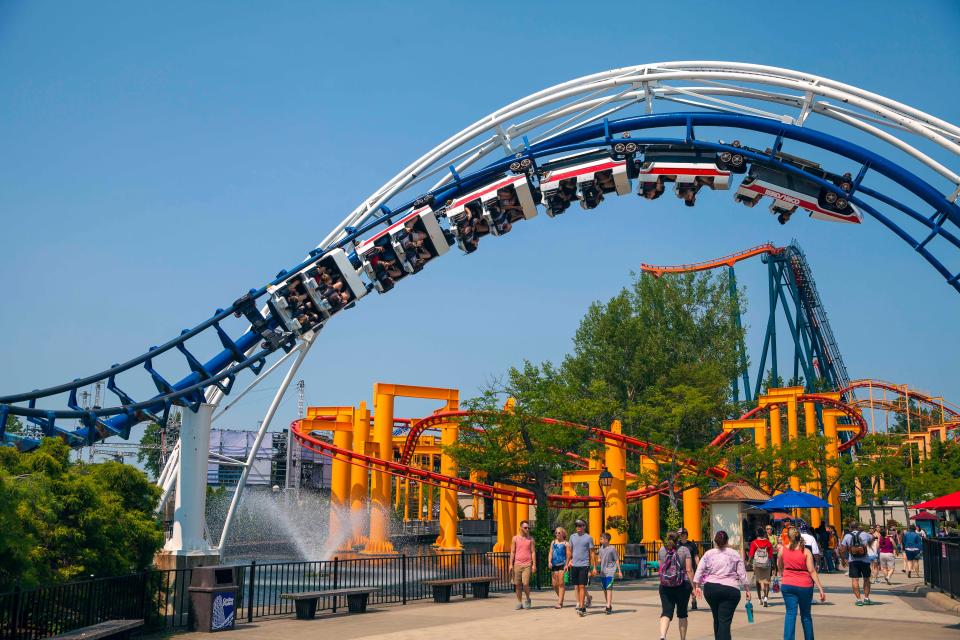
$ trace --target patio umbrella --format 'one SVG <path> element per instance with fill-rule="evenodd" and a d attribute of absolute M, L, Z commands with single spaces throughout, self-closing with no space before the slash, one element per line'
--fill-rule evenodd
<path fill-rule="evenodd" d="M 950 510 L 960 510 L 960 492 L 957 492 L 943 496 L 924 502 L 915 505 L 910 508 L 914 509 Z"/>
<path fill-rule="evenodd" d="M 775 496 L 763 504 L 758 505 L 759 508 L 769 511 L 787 510 L 801 508 L 824 508 L 832 506 L 829 503 L 812 494 L 791 490 L 785 492 Z"/>

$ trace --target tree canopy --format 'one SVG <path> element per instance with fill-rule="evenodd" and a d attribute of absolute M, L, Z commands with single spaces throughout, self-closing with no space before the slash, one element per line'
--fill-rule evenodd
<path fill-rule="evenodd" d="M 25 587 L 95 575 L 117 575 L 149 567 L 156 552 L 163 544 L 163 529 L 153 513 L 159 490 L 136 468 L 116 462 L 85 464 L 70 462 L 68 446 L 58 439 L 48 438 L 34 451 L 25 454 L 9 447 L 0 447 L 0 558 L 0 593 L 18 584 Z"/>

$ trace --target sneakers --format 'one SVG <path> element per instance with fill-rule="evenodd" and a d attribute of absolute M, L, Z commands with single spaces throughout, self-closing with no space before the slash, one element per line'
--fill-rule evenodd
<path fill-rule="evenodd" d="M 583 617 L 586 615 L 586 611 L 587 610 L 578 608 L 577 611 L 578 616 Z"/>
<path fill-rule="evenodd" d="M 863 603 L 864 606 L 868 606 L 873 604 L 870 599 L 869 597 L 865 597 Z"/>
<path fill-rule="evenodd" d="M 768 607 L 768 599 L 769 598 L 765 597 L 763 598 L 762 599 L 762 606 L 764 607 Z"/>
<path fill-rule="evenodd" d="M 889 578 L 890 577 L 884 577 L 884 579 L 886 582 L 886 584 L 890 585 L 892 584 Z"/>
<path fill-rule="evenodd" d="M 588 608 L 593 605 L 592 604 L 592 596 L 589 594 L 587 594 L 585 600 L 585 604 L 584 609 Z"/>
<path fill-rule="evenodd" d="M 861 607 L 865 604 L 864 603 L 863 601 L 858 599 L 855 604 L 856 606 Z"/>
<path fill-rule="evenodd" d="M 607 606 L 606 608 L 605 606 L 605 613 L 609 615 L 610 614 L 612 614 L 612 608 L 611 606 Z"/>
<path fill-rule="evenodd" d="M 521 610 L 524 608 L 522 603 L 520 602 L 518 602 L 515 607 L 515 610 Z"/>
<path fill-rule="evenodd" d="M 531 609 L 532 603 L 531 605 L 531 601 L 529 598 L 525 600 L 524 605 L 524 609 Z"/>

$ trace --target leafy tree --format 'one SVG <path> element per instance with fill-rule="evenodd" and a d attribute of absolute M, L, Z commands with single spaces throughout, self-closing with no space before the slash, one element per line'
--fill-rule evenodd
<path fill-rule="evenodd" d="M 148 424 L 140 441 L 141 446 L 137 454 L 137 459 L 151 475 L 154 479 L 158 477 L 167 457 L 179 438 L 180 422 L 180 414 L 175 412 L 170 415 L 165 428 L 154 422 Z"/>
<path fill-rule="evenodd" d="M 12 415 L 8 415 L 6 422 L 5 431 L 9 433 L 16 434 L 23 432 L 23 425 L 20 419 L 16 416 Z"/>
<path fill-rule="evenodd" d="M 562 385 L 558 383 L 556 371 L 549 367 L 541 368 L 526 362 L 523 371 L 512 369 L 503 383 L 493 382 L 485 388 L 480 396 L 464 403 L 468 409 L 484 413 L 463 423 L 457 443 L 445 447 L 445 452 L 452 456 L 459 468 L 485 472 L 488 482 L 496 482 L 531 491 L 536 499 L 536 525 L 534 535 L 543 546 L 549 541 L 551 522 L 547 499 L 550 489 L 560 482 L 563 470 L 572 467 L 570 456 L 588 456 L 597 446 L 587 431 L 576 427 L 545 423 L 538 419 L 557 408 L 569 407 Z M 508 398 L 514 398 L 508 411 L 500 412 Z"/>
<path fill-rule="evenodd" d="M 730 380 L 740 373 L 737 344 L 742 335 L 732 320 L 734 310 L 729 296 L 726 273 L 668 274 L 658 279 L 646 274 L 634 278 L 633 283 L 606 303 L 596 302 L 590 306 L 574 337 L 574 350 L 562 363 L 561 376 L 576 404 L 576 419 L 589 424 L 608 424 L 614 419 L 620 419 L 627 433 L 666 444 L 674 442 L 677 422 L 666 425 L 656 419 L 657 414 L 685 415 L 681 444 L 692 448 L 704 444 L 706 431 L 716 432 L 720 421 L 733 412 L 729 399 Z M 682 405 L 690 401 L 691 390 L 696 390 L 697 424 Z"/>
<path fill-rule="evenodd" d="M 138 469 L 115 462 L 86 465 L 70 462 L 68 446 L 58 439 L 48 438 L 34 452 L 22 453 L 12 448 L 0 448 L 0 522 L 4 524 L 1 546 L 4 562 L 0 567 L 0 591 L 8 590 L 17 583 L 27 587 L 40 583 L 59 582 L 90 575 L 116 575 L 148 567 L 163 542 L 162 528 L 153 513 L 159 490 Z"/>

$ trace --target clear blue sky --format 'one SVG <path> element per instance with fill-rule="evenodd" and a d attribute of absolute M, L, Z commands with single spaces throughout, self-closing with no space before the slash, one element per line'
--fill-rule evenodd
<path fill-rule="evenodd" d="M 485 3 L 0 2 L 0 217 L 3 240 L 0 267 L 7 305 L 0 319 L 0 393 L 57 384 L 126 359 L 174 335 L 300 259 L 356 204 L 407 163 L 458 129 L 510 101 L 564 80 L 613 67 L 665 60 L 727 59 L 788 67 L 834 78 L 895 98 L 954 122 L 960 122 L 960 6 L 955 2 L 806 2 L 772 10 L 770 3 L 601 3 Z M 309 404 L 351 404 L 369 398 L 374 380 L 459 387 L 469 396 L 487 377 L 523 360 L 561 359 L 588 303 L 615 294 L 641 262 L 677 263 L 717 256 L 769 240 L 780 244 L 796 237 L 806 249 L 851 375 L 903 381 L 960 402 L 956 329 L 960 297 L 906 245 L 871 220 L 857 228 L 815 222 L 800 216 L 783 228 L 770 215 L 737 207 L 727 195 L 706 193 L 693 211 L 668 198 L 641 206 L 636 197 L 607 203 L 599 210 L 521 224 L 509 237 L 488 240 L 470 257 L 454 254 L 329 324 L 302 370 Z M 756 360 L 765 319 L 765 273 L 759 261 L 737 271 L 750 297 L 750 348 Z M 270 393 L 251 394 L 221 426 L 253 427 Z M 464 324 L 489 327 L 489 338 L 465 345 L 457 334 Z M 291 394 L 274 424 L 283 425 L 296 414 Z M 399 413 L 416 413 L 423 408 L 411 403 L 398 406 Z"/>

